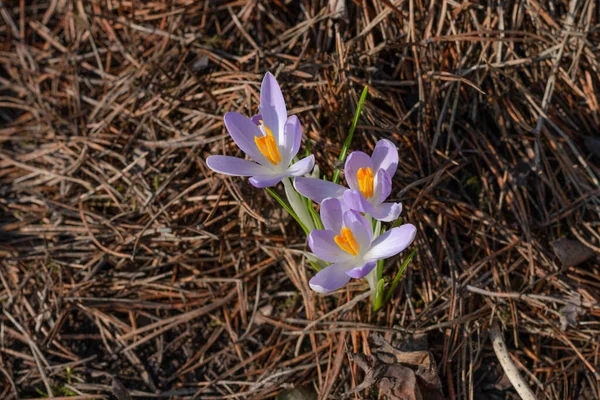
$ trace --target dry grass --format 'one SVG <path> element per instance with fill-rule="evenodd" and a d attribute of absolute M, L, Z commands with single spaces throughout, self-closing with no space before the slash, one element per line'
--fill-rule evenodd
<path fill-rule="evenodd" d="M 76 399 L 110 398 L 113 375 L 136 398 L 265 399 L 292 387 L 313 386 L 321 398 L 338 398 L 361 382 L 363 374 L 349 358 L 349 353 L 369 352 L 368 333 L 379 330 L 389 337 L 426 333 L 449 399 L 504 398 L 515 392 L 507 388 L 489 339 L 491 321 L 500 321 L 514 362 L 539 399 L 600 398 L 600 267 L 597 256 L 577 266 L 560 266 L 549 243 L 564 236 L 600 252 L 600 169 L 599 164 L 600 10 L 593 0 L 424 1 L 420 0 L 345 1 L 339 15 L 326 1 L 46 0 L 33 2 L 0 0 L 0 270 L 0 399 L 72 396 Z M 353 147 L 369 150 L 380 137 L 396 142 L 402 161 L 395 179 L 395 198 L 405 204 L 404 216 L 419 228 L 416 260 L 387 309 L 372 316 L 362 280 L 328 296 L 318 296 L 306 285 L 311 274 L 295 251 L 305 248 L 302 234 L 266 195 L 242 181 L 211 174 L 203 160 L 212 153 L 240 154 L 224 130 L 221 115 L 234 109 L 250 116 L 257 108 L 259 83 L 266 70 L 276 73 L 292 109 L 300 118 L 323 171 L 331 175 L 361 89 L 367 83 L 371 90 Z M 581 300 L 577 326 L 560 329 L 565 303 Z M 355 394 L 351 398 L 377 398 L 375 389 Z M 396 269 L 401 258 L 388 262 L 388 275 Z"/>

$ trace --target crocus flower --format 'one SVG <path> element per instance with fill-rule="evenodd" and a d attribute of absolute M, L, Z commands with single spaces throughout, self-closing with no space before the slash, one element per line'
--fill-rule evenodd
<path fill-rule="evenodd" d="M 275 78 L 271 73 L 267 73 L 262 81 L 260 95 L 260 114 L 250 119 L 236 112 L 228 112 L 224 117 L 225 126 L 234 141 L 242 151 L 248 155 L 253 161 L 227 156 L 215 155 L 207 158 L 206 163 L 213 171 L 227 175 L 236 176 L 251 176 L 249 180 L 252 185 L 259 188 L 274 186 L 286 177 L 304 175 L 312 169 L 314 164 L 314 156 L 312 155 L 290 165 L 299 150 L 302 134 L 302 128 L 298 118 L 294 115 L 288 118 L 284 98 Z"/>
<path fill-rule="evenodd" d="M 392 178 L 397 169 L 398 161 L 398 153 L 392 142 L 388 140 L 382 139 L 377 144 L 370 158 L 366 153 L 359 151 L 352 152 L 348 157 L 345 164 L 345 177 L 349 188 L 331 182 L 310 178 L 299 177 L 295 179 L 295 187 L 298 192 L 318 203 L 330 197 L 343 199 L 346 204 L 350 209 L 369 214 L 375 219 L 387 222 L 397 220 L 402 210 L 402 203 L 384 203 L 391 193 L 392 183 Z"/>
<path fill-rule="evenodd" d="M 314 254 L 319 258 L 332 264 L 317 273 L 309 282 L 312 289 L 318 292 L 330 292 L 343 286 L 352 278 L 364 278 L 376 265 L 377 260 L 383 259 L 396 255 L 408 247 L 414 239 L 416 234 L 416 229 L 412 224 L 407 224 L 391 229 L 374 239 L 368 222 L 359 212 L 347 209 L 343 202 L 335 198 L 329 198 L 322 201 L 320 214 L 325 230 L 311 230 L 308 239 L 308 244 Z"/>

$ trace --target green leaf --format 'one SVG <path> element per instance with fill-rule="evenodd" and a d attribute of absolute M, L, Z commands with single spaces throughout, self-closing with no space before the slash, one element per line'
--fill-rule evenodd
<path fill-rule="evenodd" d="M 320 230 L 324 229 L 320 216 L 316 211 L 313 203 L 311 199 L 305 198 L 307 202 L 308 210 L 311 215 L 316 227 L 316 229 Z"/>
<path fill-rule="evenodd" d="M 344 143 L 341 151 L 339 156 L 339 160 L 342 164 L 344 162 L 347 156 L 349 148 L 351 144 L 358 121 L 363 108 L 365 103 L 368 92 L 368 86 L 365 86 L 361 94 L 353 120 L 347 137 Z M 332 181 L 335 183 L 339 183 L 340 177 L 340 169 L 336 169 L 334 173 Z"/>
<path fill-rule="evenodd" d="M 391 298 L 397 286 L 407 267 L 414 257 L 416 253 L 416 249 L 413 249 L 412 251 L 402 264 L 399 269 L 385 298 L 385 302 L 387 303 Z"/>
<path fill-rule="evenodd" d="M 394 221 L 390 229 L 398 227 L 402 224 L 403 220 L 402 217 L 399 217 L 398 219 Z"/>
<path fill-rule="evenodd" d="M 377 273 L 377 278 L 380 279 L 382 278 L 384 265 L 385 260 L 383 259 L 379 260 L 378 259 L 376 265 Z"/>
<path fill-rule="evenodd" d="M 309 261 L 310 264 L 316 272 L 318 272 L 322 270 L 322 268 L 316 263 L 312 261 Z"/>
<path fill-rule="evenodd" d="M 306 254 L 306 256 L 305 256 L 307 260 L 314 269 L 318 272 L 330 264 L 325 262 L 324 261 L 319 259 L 313 254 Z"/>
<path fill-rule="evenodd" d="M 302 222 L 298 217 L 296 213 L 292 210 L 291 206 L 285 202 L 282 197 L 277 194 L 273 189 L 269 188 L 265 188 L 266 191 L 292 216 L 301 227 L 307 236 L 309 234 L 309 230 L 308 229 Z"/>
<path fill-rule="evenodd" d="M 307 157 L 311 155 L 311 144 L 310 140 L 307 140 L 306 143 L 305 153 L 305 157 Z"/>
<path fill-rule="evenodd" d="M 383 305 L 383 300 L 384 296 L 383 296 L 385 280 L 381 278 L 378 282 L 376 291 L 375 296 L 373 300 L 373 309 L 374 311 L 378 311 Z"/>

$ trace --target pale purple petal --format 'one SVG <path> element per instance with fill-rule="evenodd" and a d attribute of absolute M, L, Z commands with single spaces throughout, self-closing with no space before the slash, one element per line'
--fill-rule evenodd
<path fill-rule="evenodd" d="M 366 220 L 359 212 L 350 210 L 345 212 L 343 216 L 344 225 L 351 230 L 360 247 L 360 252 L 358 253 L 363 253 L 368 250 L 371 244 L 371 239 L 372 235 L 371 228 Z"/>
<path fill-rule="evenodd" d="M 335 243 L 334 238 L 338 233 L 330 230 L 314 230 L 309 233 L 308 240 L 308 244 L 314 254 L 321 259 L 328 262 L 337 262 L 348 261 L 352 256 L 343 250 Z"/>
<path fill-rule="evenodd" d="M 256 114 L 251 118 L 252 122 L 256 124 L 258 126 L 262 125 L 261 124 L 262 119 L 262 115 L 260 114 Z"/>
<path fill-rule="evenodd" d="M 368 200 L 364 198 L 360 191 L 356 190 L 346 190 L 343 195 L 344 201 L 347 207 L 353 210 L 365 213 L 371 214 L 374 208 L 372 204 Z"/>
<path fill-rule="evenodd" d="M 268 168 L 251 161 L 229 156 L 213 155 L 215 156 L 209 156 L 206 160 L 208 167 L 214 171 L 223 174 L 233 176 L 247 176 L 268 174 L 272 171 Z"/>
<path fill-rule="evenodd" d="M 284 127 L 284 143 L 279 145 L 282 147 L 282 156 L 284 159 L 285 165 L 288 165 L 291 160 L 296 156 L 299 150 L 301 144 L 302 134 L 302 127 L 300 121 L 296 115 L 291 115 L 287 120 Z"/>
<path fill-rule="evenodd" d="M 293 176 L 295 177 L 304 175 L 308 173 L 313 169 L 314 165 L 314 155 L 311 155 L 297 162 L 289 167 L 286 172 L 288 176 Z"/>
<path fill-rule="evenodd" d="M 391 192 L 392 186 L 392 179 L 385 169 L 381 169 L 376 172 L 374 183 L 374 195 L 371 201 L 375 204 L 383 203 L 389 196 Z"/>
<path fill-rule="evenodd" d="M 344 205 L 339 199 L 335 198 L 329 198 L 324 200 L 321 204 L 320 214 L 323 225 L 326 230 L 330 230 L 334 232 L 340 232 L 343 226 Z"/>
<path fill-rule="evenodd" d="M 411 224 L 406 224 L 399 227 L 387 231 L 373 241 L 371 248 L 368 251 L 362 258 L 366 261 L 374 261 L 387 258 L 396 255 L 408 247 L 414 239 L 416 235 L 416 227 Z"/>
<path fill-rule="evenodd" d="M 265 166 L 272 165 L 259 150 L 255 143 L 254 136 L 262 137 L 263 135 L 259 128 L 252 122 L 252 120 L 236 112 L 227 112 L 224 117 L 224 122 L 227 129 L 232 138 L 239 148 L 247 154 L 252 159 Z"/>
<path fill-rule="evenodd" d="M 363 278 L 376 266 L 376 261 L 371 261 L 373 262 L 368 262 L 365 264 L 361 266 L 351 269 L 350 270 L 345 273 L 352 278 L 354 278 L 358 279 Z"/>
<path fill-rule="evenodd" d="M 353 190 L 359 190 L 359 187 L 356 175 L 360 168 L 373 168 L 373 164 L 370 157 L 365 153 L 360 151 L 353 151 L 348 157 L 345 164 L 344 174 L 349 187 Z"/>
<path fill-rule="evenodd" d="M 373 218 L 384 222 L 389 222 L 394 221 L 398 218 L 402 211 L 402 203 L 383 203 L 373 207 L 372 213 L 370 213 Z"/>
<path fill-rule="evenodd" d="M 272 175 L 259 175 L 253 176 L 249 178 L 249 182 L 254 186 L 258 188 L 263 188 L 275 186 L 277 184 L 287 175 L 283 174 L 274 174 L 276 175 L 270 174 Z"/>
<path fill-rule="evenodd" d="M 342 197 L 347 188 L 338 184 L 320 179 L 314 178 L 297 177 L 294 182 L 294 186 L 299 193 L 308 198 L 320 204 L 324 199 L 332 197 L 337 198 Z"/>
<path fill-rule="evenodd" d="M 336 263 L 331 265 L 330 265 L 317 273 L 309 282 L 310 287 L 315 291 L 321 293 L 326 293 L 340 288 L 350 281 L 350 277 L 346 272 L 348 269 L 348 263 Z"/>
<path fill-rule="evenodd" d="M 393 177 L 396 172 L 398 164 L 398 152 L 394 144 L 390 141 L 386 139 L 381 139 L 383 140 L 378 141 L 371 157 L 373 162 L 374 172 L 380 169 L 384 169 L 388 173 L 390 177 Z"/>
<path fill-rule="evenodd" d="M 287 112 L 283 95 L 275 78 L 270 72 L 267 72 L 264 77 L 261 85 L 260 96 L 260 104 L 259 108 L 265 125 L 271 130 L 278 144 L 283 143 L 284 125 L 287 119 Z"/>

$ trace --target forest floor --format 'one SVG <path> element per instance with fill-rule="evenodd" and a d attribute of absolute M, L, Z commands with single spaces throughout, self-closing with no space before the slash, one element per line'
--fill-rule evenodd
<path fill-rule="evenodd" d="M 240 399 L 385 398 L 382 365 L 377 350 L 391 345 L 398 357 L 419 344 L 441 384 L 445 399 L 519 398 L 489 338 L 495 328 L 518 374 L 538 399 L 599 399 L 600 383 L 600 10 L 594 0 L 515 0 L 480 2 L 405 0 L 198 1 L 186 0 L 49 0 L 35 1 L 0 0 L 0 367 L 0 399 L 56 397 L 78 399 Z M 363 88 L 370 90 L 351 148 L 370 152 L 378 139 L 386 138 L 398 145 L 400 163 L 391 198 L 404 204 L 403 218 L 417 227 L 416 255 L 390 303 L 375 314 L 371 309 L 366 281 L 358 280 L 327 296 L 314 293 L 307 284 L 314 272 L 301 256 L 306 247 L 305 235 L 268 195 L 242 179 L 212 174 L 204 160 L 211 154 L 241 155 L 223 126 L 226 111 L 256 114 L 261 79 L 268 70 L 277 76 L 291 114 L 299 115 L 304 131 L 304 146 L 310 145 L 322 172 L 331 177 Z M 408 252 L 385 263 L 386 276 L 392 276 Z M 424 387 L 395 382 L 387 383 L 414 396 Z M 374 354 L 363 371 L 360 354 Z"/>

